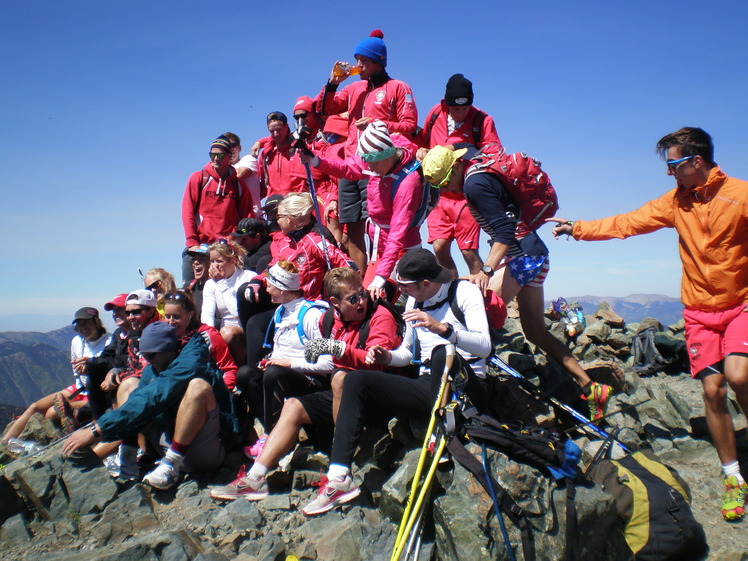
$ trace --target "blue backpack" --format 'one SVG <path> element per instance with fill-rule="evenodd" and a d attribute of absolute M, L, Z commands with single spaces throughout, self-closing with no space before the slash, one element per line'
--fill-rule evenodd
<path fill-rule="evenodd" d="M 431 185 L 423 177 L 423 173 L 420 162 L 414 159 L 413 161 L 404 167 L 396 174 L 392 184 L 391 194 L 393 201 L 399 186 L 406 177 L 412 173 L 418 173 L 420 177 L 420 183 L 422 187 L 422 195 L 421 202 L 409 227 L 410 228 L 421 226 L 430 212 L 437 206 L 440 195 L 440 189 Z"/>

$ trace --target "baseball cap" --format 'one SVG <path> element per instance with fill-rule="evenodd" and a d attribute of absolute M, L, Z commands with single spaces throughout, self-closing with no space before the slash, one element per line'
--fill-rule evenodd
<path fill-rule="evenodd" d="M 407 251 L 397 264 L 397 269 L 396 280 L 403 283 L 416 282 L 424 280 L 428 280 L 443 284 L 453 280 L 453 272 L 441 266 L 437 261 L 435 255 L 426 249 L 422 248 Z"/>
<path fill-rule="evenodd" d="M 279 194 L 275 194 L 267 197 L 261 208 L 264 211 L 274 211 L 278 206 L 282 200 L 283 200 L 284 196 Z"/>
<path fill-rule="evenodd" d="M 253 218 L 244 218 L 238 222 L 237 226 L 235 231 L 230 234 L 233 237 L 242 237 L 248 235 L 255 235 L 260 233 L 258 226 L 260 223 L 257 219 Z"/>
<path fill-rule="evenodd" d="M 92 307 L 84 307 L 76 311 L 72 324 L 74 324 L 79 320 L 85 320 L 94 318 L 99 317 L 99 313 L 97 309 Z"/>
<path fill-rule="evenodd" d="M 207 257 L 209 253 L 209 244 L 203 244 L 199 245 L 196 250 L 187 250 L 187 254 L 193 257 L 199 257 L 203 256 Z"/>
<path fill-rule="evenodd" d="M 422 163 L 424 177 L 431 185 L 438 186 L 445 180 L 455 162 L 467 152 L 467 148 L 462 148 L 455 151 L 443 146 L 435 146 L 429 150 Z"/>
<path fill-rule="evenodd" d="M 179 343 L 174 328 L 166 322 L 160 321 L 156 321 L 145 327 L 140 337 L 139 344 L 139 351 L 142 353 L 160 352 L 179 351 Z"/>
<path fill-rule="evenodd" d="M 150 307 L 157 307 L 157 300 L 155 295 L 152 291 L 145 289 L 138 289 L 128 294 L 126 301 L 126 305 L 138 305 Z"/>
<path fill-rule="evenodd" d="M 127 293 L 121 293 L 114 297 L 111 301 L 107 302 L 104 306 L 104 311 L 110 311 L 116 307 L 125 307 L 126 299 L 128 295 Z"/>

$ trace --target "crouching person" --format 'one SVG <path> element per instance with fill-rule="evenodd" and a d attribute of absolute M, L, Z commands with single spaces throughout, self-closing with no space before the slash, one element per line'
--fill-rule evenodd
<path fill-rule="evenodd" d="M 82 447 L 89 446 L 102 440 L 110 441 L 140 433 L 144 434 L 162 458 L 156 467 L 144 477 L 143 481 L 158 489 L 169 489 L 179 481 L 181 472 L 200 472 L 215 470 L 225 458 L 224 444 L 235 441 L 238 428 L 233 412 L 230 396 L 220 372 L 211 359 L 210 349 L 204 337 L 193 337 L 179 352 L 180 344 L 173 327 L 163 322 L 157 322 L 145 327 L 140 339 L 140 352 L 150 363 L 143 371 L 139 384 L 122 406 L 101 416 L 95 423 L 72 434 L 61 449 L 64 456 L 69 456 Z"/>
<path fill-rule="evenodd" d="M 460 320 L 453 312 L 450 302 L 450 286 L 454 282 L 452 272 L 439 265 L 434 255 L 426 249 L 414 249 L 405 254 L 397 265 L 396 282 L 408 296 L 403 318 L 407 323 L 402 345 L 393 351 L 375 345 L 368 350 L 367 365 L 405 366 L 420 355 L 422 362 L 418 378 L 414 379 L 370 370 L 361 370 L 348 373 L 343 386 L 336 423 L 328 473 L 322 480 L 317 498 L 301 510 L 307 516 L 321 514 L 358 496 L 360 491 L 351 474 L 351 467 L 357 444 L 366 420 L 372 417 L 427 419 L 437 395 L 447 360 L 447 345 L 452 344 L 456 349 L 449 377 L 459 381 L 460 389 L 479 411 L 486 408 L 488 392 L 485 380 L 486 360 L 492 349 L 483 297 L 478 287 L 463 281 L 455 289 L 454 298 L 464 317 Z"/>

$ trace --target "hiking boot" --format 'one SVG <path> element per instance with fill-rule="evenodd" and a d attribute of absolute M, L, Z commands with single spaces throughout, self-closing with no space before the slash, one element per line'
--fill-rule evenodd
<path fill-rule="evenodd" d="M 75 418 L 73 408 L 62 393 L 57 393 L 54 398 L 53 407 L 55 412 L 59 418 L 62 431 L 65 435 L 70 434 L 78 428 L 78 424 Z"/>
<path fill-rule="evenodd" d="M 594 421 L 598 420 L 604 416 L 606 411 L 607 403 L 613 392 L 613 388 L 610 386 L 596 382 L 592 382 L 590 386 L 590 393 L 586 396 L 582 396 L 583 399 L 587 400 L 590 414 L 590 420 Z"/>
<path fill-rule="evenodd" d="M 153 487 L 160 490 L 167 490 L 172 488 L 178 483 L 180 476 L 179 470 L 166 461 L 162 459 L 157 465 L 155 469 L 150 472 L 143 478 L 143 482 L 147 483 Z"/>
<path fill-rule="evenodd" d="M 260 456 L 267 440 L 267 435 L 263 433 L 253 445 L 249 446 L 245 446 L 243 450 L 245 455 L 250 458 L 256 459 Z"/>
<path fill-rule="evenodd" d="M 231 483 L 225 486 L 211 490 L 210 494 L 211 498 L 219 500 L 234 500 L 238 498 L 244 498 L 250 501 L 255 501 L 263 499 L 269 495 L 268 486 L 265 479 L 256 479 L 250 476 L 246 473 L 245 466 L 242 466 L 235 480 Z"/>
<path fill-rule="evenodd" d="M 724 478 L 725 488 L 725 493 L 722 505 L 722 512 L 723 518 L 727 521 L 736 521 L 742 519 L 746 512 L 745 505 L 748 498 L 748 483 L 739 484 L 735 475 Z"/>
<path fill-rule="evenodd" d="M 355 485 L 350 475 L 347 475 L 343 481 L 336 481 L 330 480 L 325 476 L 317 483 L 312 484 L 320 488 L 316 499 L 315 499 L 301 510 L 305 516 L 312 516 L 324 513 L 339 505 L 350 501 L 359 496 L 360 492 L 359 487 Z"/>

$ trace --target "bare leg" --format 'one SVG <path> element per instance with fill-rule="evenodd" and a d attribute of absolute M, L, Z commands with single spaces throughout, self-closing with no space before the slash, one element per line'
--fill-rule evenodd
<path fill-rule="evenodd" d="M 727 407 L 727 385 L 725 376 L 721 374 L 712 374 L 702 379 L 702 385 L 704 393 L 705 413 L 707 424 L 720 461 L 722 465 L 727 465 L 737 460 L 736 442 L 733 423 Z"/>
<path fill-rule="evenodd" d="M 208 382 L 200 378 L 190 380 L 186 391 L 178 407 L 173 440 L 185 445 L 190 445 L 205 423 L 208 413 L 218 406 L 212 388 Z"/>
<path fill-rule="evenodd" d="M 224 339 L 234 360 L 238 366 L 244 366 L 247 362 L 247 353 L 245 336 L 243 330 L 238 326 L 224 326 L 219 332 Z"/>
<path fill-rule="evenodd" d="M 458 277 L 457 267 L 451 255 L 451 251 L 452 239 L 444 239 L 442 238 L 434 240 L 433 245 L 434 252 L 438 262 L 443 267 L 452 271 L 454 278 Z"/>
<path fill-rule="evenodd" d="M 481 258 L 477 249 L 460 249 L 464 260 L 468 267 L 470 274 L 477 274 L 481 269 L 483 265 L 483 262 Z"/>
<path fill-rule="evenodd" d="M 348 234 L 348 240 L 347 244 L 348 254 L 353 262 L 357 265 L 363 278 L 365 275 L 367 264 L 365 245 L 365 221 L 361 221 L 353 222 L 347 224 Z"/>
<path fill-rule="evenodd" d="M 334 373 L 331 382 L 331 387 L 333 394 L 333 401 L 332 408 L 333 420 L 336 421 L 340 405 L 340 402 L 342 394 L 344 380 L 346 376 L 346 371 L 341 370 Z"/>
<path fill-rule="evenodd" d="M 297 399 L 291 398 L 286 401 L 281 412 L 280 418 L 268 437 L 266 444 L 256 462 L 260 464 L 269 470 L 276 467 L 281 458 L 290 452 L 296 444 L 300 430 L 303 425 L 312 423 L 304 408 Z"/>
<path fill-rule="evenodd" d="M 117 407 L 119 407 L 127 401 L 127 399 L 132 391 L 137 388 L 140 380 L 138 377 L 132 376 L 121 382 L 117 389 Z"/>
<path fill-rule="evenodd" d="M 6 442 L 11 438 L 17 438 L 23 431 L 30 418 L 36 413 L 46 415 L 47 411 L 53 406 L 55 394 L 50 394 L 31 404 L 13 423 L 9 430 L 3 437 L 2 441 Z"/>

